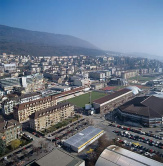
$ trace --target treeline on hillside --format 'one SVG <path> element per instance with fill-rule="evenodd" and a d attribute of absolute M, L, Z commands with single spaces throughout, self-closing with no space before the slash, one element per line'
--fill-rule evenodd
<path fill-rule="evenodd" d="M 34 44 L 24 43 L 18 43 L 4 42 L 0 42 L 0 52 L 1 54 L 4 52 L 8 54 L 23 55 L 40 56 L 65 56 L 80 55 L 95 56 L 99 55 L 103 55 L 104 53 L 104 51 L 100 50 L 85 48 L 80 47 L 64 46 L 51 46 Z"/>

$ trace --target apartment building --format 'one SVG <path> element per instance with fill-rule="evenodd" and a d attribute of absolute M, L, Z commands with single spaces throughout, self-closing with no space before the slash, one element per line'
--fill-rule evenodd
<path fill-rule="evenodd" d="M 33 92 L 35 93 L 24 94 L 21 96 L 19 98 L 20 103 L 24 103 L 36 100 L 41 98 L 42 96 L 40 92 Z"/>
<path fill-rule="evenodd" d="M 25 122 L 29 120 L 29 116 L 33 113 L 39 111 L 43 109 L 48 108 L 52 106 L 56 105 L 56 101 L 55 96 L 47 96 L 49 97 L 44 97 L 36 100 L 25 103 L 19 104 L 18 105 L 14 107 L 14 113 L 13 111 L 14 117 L 15 119 L 21 123 Z"/>
<path fill-rule="evenodd" d="M 30 124 L 30 128 L 31 128 L 37 131 L 48 128 L 53 125 L 56 124 L 61 121 L 68 118 L 68 117 L 72 117 L 74 114 L 74 105 L 73 105 L 69 103 L 65 102 L 66 103 L 61 103 L 57 105 L 41 110 L 33 113 L 29 116 L 30 120 L 29 119 Z"/>
<path fill-rule="evenodd" d="M 17 105 L 18 103 L 18 98 L 14 97 L 16 98 L 8 99 L 2 102 L 2 113 L 6 115 L 8 115 L 12 113 L 13 113 L 13 107 Z"/>
<path fill-rule="evenodd" d="M 104 80 L 106 76 L 105 72 L 101 72 L 97 71 L 95 72 L 89 72 L 89 77 L 95 79 L 100 80 Z"/>
<path fill-rule="evenodd" d="M 139 71 L 137 70 L 129 70 L 131 71 L 126 71 L 121 73 L 121 77 L 124 79 L 126 79 L 134 77 L 138 75 Z"/>
<path fill-rule="evenodd" d="M 22 128 L 21 124 L 17 122 L 18 121 L 11 119 L 13 120 L 11 120 L 0 122 L 0 138 L 5 141 L 6 145 L 12 141 L 19 138 L 20 133 L 22 132 Z"/>
<path fill-rule="evenodd" d="M 12 64 L 4 64 L 4 67 L 5 71 L 16 71 L 16 64 L 14 63 Z"/>
<path fill-rule="evenodd" d="M 13 111 L 14 106 L 16 106 L 18 104 L 25 103 L 39 99 L 42 97 L 41 94 L 42 93 L 36 92 L 35 93 L 25 94 L 19 97 L 17 96 L 12 97 L 8 97 L 8 99 L 3 101 L 2 104 L 2 113 L 6 115 L 8 115 L 14 112 Z"/>

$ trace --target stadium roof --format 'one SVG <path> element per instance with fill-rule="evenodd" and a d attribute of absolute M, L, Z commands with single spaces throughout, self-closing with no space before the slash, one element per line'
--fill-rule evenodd
<path fill-rule="evenodd" d="M 111 145 L 105 149 L 100 156 L 97 161 L 95 165 L 96 166 L 162 166 L 163 164 L 154 160 L 151 159 L 144 156 L 131 151 L 125 149 L 117 146 L 115 145 Z"/>
<path fill-rule="evenodd" d="M 161 117 L 163 116 L 163 99 L 161 98 L 160 98 L 153 96 L 144 96 L 142 97 L 137 97 L 127 102 L 118 108 L 121 110 L 121 111 L 133 114 L 145 116 L 150 118 Z"/>
<path fill-rule="evenodd" d="M 64 141 L 66 143 L 70 145 L 71 146 L 73 146 L 77 148 L 81 147 L 83 145 L 88 141 L 100 133 L 104 132 L 104 131 L 98 128 L 92 127 L 94 126 L 90 126 L 85 129 L 76 134 L 68 139 Z"/>
<path fill-rule="evenodd" d="M 120 96 L 129 92 L 133 92 L 131 90 L 124 88 L 124 89 L 117 91 L 109 95 L 103 97 L 99 99 L 93 101 L 93 103 L 103 104 L 104 103 L 115 98 Z"/>

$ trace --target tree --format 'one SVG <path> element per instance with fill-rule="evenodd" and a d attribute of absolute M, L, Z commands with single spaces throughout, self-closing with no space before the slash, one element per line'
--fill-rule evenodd
<path fill-rule="evenodd" d="M 5 152 L 6 147 L 5 143 L 1 138 L 0 141 L 0 156 L 4 154 Z"/>
<path fill-rule="evenodd" d="M 11 142 L 11 147 L 13 150 L 19 147 L 21 143 L 21 141 L 17 139 L 12 141 Z"/>

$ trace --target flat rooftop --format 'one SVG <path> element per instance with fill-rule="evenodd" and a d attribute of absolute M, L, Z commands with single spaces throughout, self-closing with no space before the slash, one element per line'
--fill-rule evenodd
<path fill-rule="evenodd" d="M 94 126 L 90 126 L 85 129 L 76 134 L 68 139 L 64 141 L 66 143 L 70 145 L 70 146 L 74 146 L 74 147 L 78 148 L 84 144 L 97 135 L 103 132 L 104 132 L 104 131 L 98 128 L 92 127 Z"/>
<path fill-rule="evenodd" d="M 83 160 L 76 157 L 71 154 L 70 154 L 63 150 L 55 148 L 55 149 L 46 155 L 32 163 L 31 166 L 77 166 L 84 162 Z"/>

